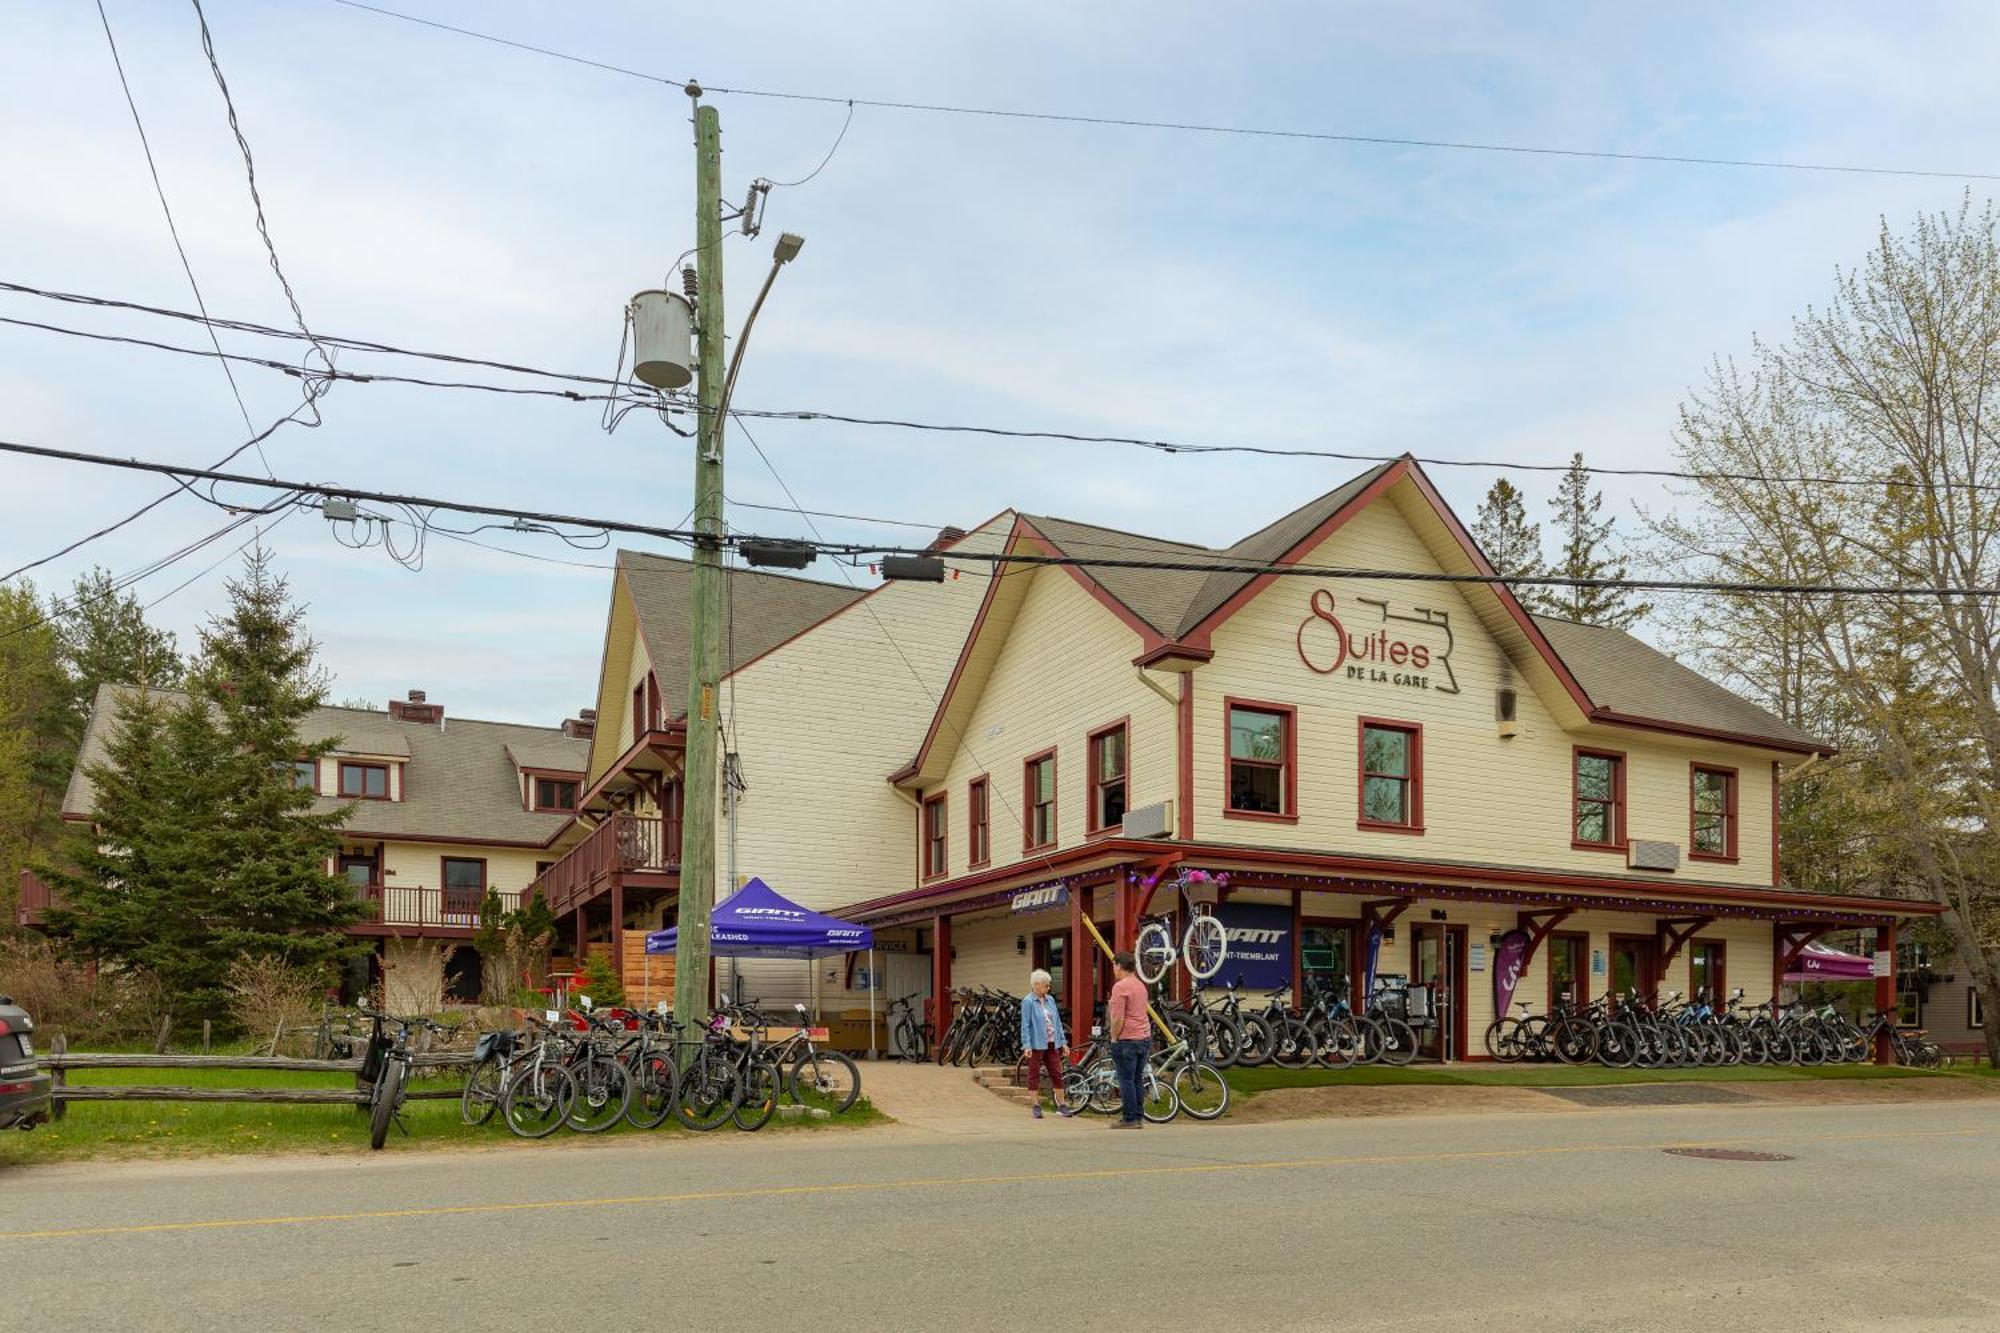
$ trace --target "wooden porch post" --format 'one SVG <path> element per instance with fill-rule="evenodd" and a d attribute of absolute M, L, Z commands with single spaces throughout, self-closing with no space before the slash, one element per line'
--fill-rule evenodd
<path fill-rule="evenodd" d="M 1097 949 L 1084 923 L 1091 915 L 1094 904 L 1094 890 L 1089 885 L 1071 888 L 1069 936 L 1065 955 L 1070 1009 L 1069 1034 L 1072 1047 L 1079 1049 L 1086 1043 L 1095 1003 L 1095 980 L 1098 968 Z"/>
<path fill-rule="evenodd" d="M 625 975 L 623 875 L 615 872 L 611 877 L 610 894 L 610 946 L 613 970 L 623 984 L 629 980 Z"/>
<path fill-rule="evenodd" d="M 580 970 L 587 951 L 586 908 L 582 903 L 577 906 L 574 931 L 575 959 Z"/>
<path fill-rule="evenodd" d="M 932 1000 L 934 1011 L 934 1052 L 941 1047 L 942 1038 L 951 1021 L 952 1005 L 950 994 L 952 983 L 951 950 L 951 920 L 948 914 L 938 913 L 932 920 Z"/>
<path fill-rule="evenodd" d="M 1891 921 L 1876 928 L 1874 946 L 1877 953 L 1887 952 L 1890 962 L 1888 974 L 1875 977 L 1875 1006 L 1877 1010 L 1893 1014 L 1896 1008 L 1896 975 L 1897 923 Z M 1874 1061 L 1878 1066 L 1895 1063 L 1888 1031 L 1879 1032 L 1875 1040 Z"/>

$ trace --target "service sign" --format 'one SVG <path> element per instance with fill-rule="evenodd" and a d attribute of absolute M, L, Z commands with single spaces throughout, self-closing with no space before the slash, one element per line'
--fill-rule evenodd
<path fill-rule="evenodd" d="M 1332 591 L 1322 588 L 1309 594 L 1308 613 L 1299 624 L 1295 639 L 1300 660 L 1314 673 L 1353 681 L 1456 695 L 1461 692 L 1451 662 L 1454 640 L 1448 611 L 1423 606 L 1395 607 L 1388 601 L 1356 596 L 1348 608 L 1341 607 Z"/>

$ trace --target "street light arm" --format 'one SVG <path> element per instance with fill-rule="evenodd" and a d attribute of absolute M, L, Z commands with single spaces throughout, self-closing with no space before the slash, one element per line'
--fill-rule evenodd
<path fill-rule="evenodd" d="M 734 386 L 754 323 L 785 261 L 775 259 L 737 337 L 737 344 L 732 353 L 717 411 L 716 429 L 719 433 L 725 428 Z"/>

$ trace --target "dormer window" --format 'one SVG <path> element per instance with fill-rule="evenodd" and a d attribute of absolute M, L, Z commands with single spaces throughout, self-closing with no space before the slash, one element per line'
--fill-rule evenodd
<path fill-rule="evenodd" d="M 579 783 L 574 780 L 535 776 L 531 778 L 531 809 L 537 812 L 573 812 L 577 809 Z"/>
<path fill-rule="evenodd" d="M 387 765 L 342 761 L 339 765 L 339 795 L 346 799 L 390 800 L 389 773 Z"/>

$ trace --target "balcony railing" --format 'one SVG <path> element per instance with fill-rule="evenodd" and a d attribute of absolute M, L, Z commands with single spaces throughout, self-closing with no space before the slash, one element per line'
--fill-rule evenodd
<path fill-rule="evenodd" d="M 678 818 L 643 817 L 616 811 L 530 886 L 528 893 L 540 892 L 554 912 L 560 915 L 591 899 L 606 888 L 611 874 L 630 872 L 676 873 L 681 859 L 681 824 Z"/>
<path fill-rule="evenodd" d="M 480 912 L 484 891 L 405 885 L 372 884 L 356 887 L 367 912 L 358 924 L 413 928 L 475 929 L 481 925 Z M 520 906 L 523 896 L 520 891 L 497 893 L 503 910 L 510 911 Z"/>

